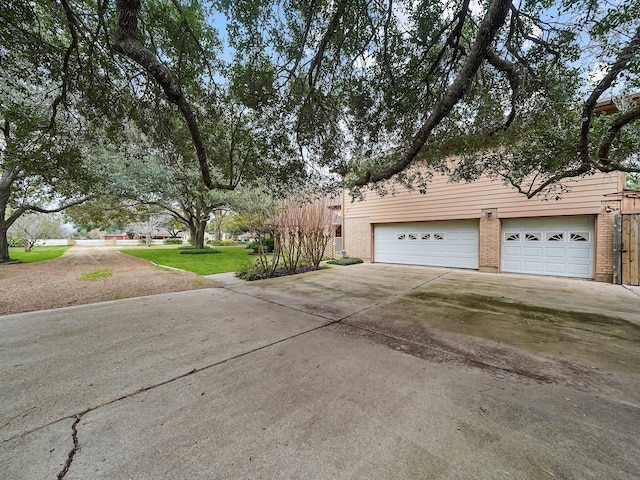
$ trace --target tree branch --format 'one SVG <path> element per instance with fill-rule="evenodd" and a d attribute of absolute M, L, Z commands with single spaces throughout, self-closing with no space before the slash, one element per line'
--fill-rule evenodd
<path fill-rule="evenodd" d="M 608 165 L 611 163 L 608 158 L 611 147 L 615 138 L 622 129 L 628 124 L 640 119 L 640 106 L 638 106 L 633 109 L 626 112 L 619 116 L 610 127 L 600 143 L 600 147 L 598 153 L 598 162 L 603 165 Z"/>
<path fill-rule="evenodd" d="M 336 10 L 332 16 L 326 31 L 321 40 L 316 53 L 311 62 L 309 68 L 308 77 L 310 86 L 313 87 L 317 79 L 322 61 L 327 47 L 338 26 L 342 16 L 345 13 L 348 1 L 344 0 L 340 0 L 337 6 Z M 314 69 L 318 74 L 318 75 L 314 76 Z"/>
<path fill-rule="evenodd" d="M 408 150 L 396 160 L 376 171 L 370 168 L 355 178 L 349 179 L 355 186 L 363 186 L 369 183 L 388 179 L 407 168 L 416 157 L 426 142 L 434 128 L 440 124 L 469 89 L 472 81 L 486 57 L 499 30 L 504 25 L 511 4 L 510 0 L 494 0 L 489 7 L 480 25 L 469 55 L 454 81 L 440 100 L 431 114 L 415 136 Z"/>
<path fill-rule="evenodd" d="M 138 35 L 138 17 L 141 7 L 141 0 L 116 0 L 117 18 L 116 31 L 113 46 L 116 51 L 125 55 L 143 68 L 161 87 L 167 99 L 178 107 L 188 127 L 196 152 L 200 168 L 201 175 L 207 188 L 214 189 L 232 190 L 235 186 L 212 181 L 208 158 L 197 120 L 190 104 L 169 69 L 150 51 L 140 42 Z"/>
<path fill-rule="evenodd" d="M 589 164 L 582 164 L 582 165 L 574 169 L 561 172 L 552 176 L 533 189 L 533 182 L 527 191 L 523 190 L 519 183 L 516 182 L 513 178 L 506 174 L 501 174 L 501 176 L 507 180 L 519 193 L 523 194 L 530 199 L 536 196 L 549 186 L 565 178 L 576 177 L 588 173 L 591 168 Z"/>
<path fill-rule="evenodd" d="M 584 104 L 582 112 L 582 123 L 578 151 L 582 161 L 585 163 L 589 163 L 589 152 L 591 121 L 597 101 L 610 86 L 620 73 L 634 57 L 640 49 L 640 25 L 636 30 L 635 34 L 631 41 L 623 48 L 607 74 L 598 84 Z"/>
<path fill-rule="evenodd" d="M 63 60 L 61 93 L 54 99 L 52 106 L 52 111 L 49 125 L 49 129 L 53 129 L 55 125 L 55 122 L 59 105 L 65 102 L 67 97 L 69 76 L 69 65 L 71 56 L 78 46 L 78 37 L 76 29 L 77 25 L 75 15 L 67 0 L 60 0 L 63 8 L 72 40 L 65 52 Z"/>
<path fill-rule="evenodd" d="M 22 205 L 15 210 L 7 220 L 7 225 L 10 226 L 22 215 L 27 212 L 50 213 L 55 213 L 60 212 L 66 209 L 83 203 L 99 196 L 100 195 L 89 195 L 73 201 L 66 203 L 59 207 L 53 208 L 45 208 L 34 205 Z"/>
<path fill-rule="evenodd" d="M 207 68 L 209 75 L 211 81 L 213 81 L 214 76 L 212 67 L 206 55 L 204 50 L 187 19 L 181 6 L 178 0 L 172 0 L 173 5 L 177 9 L 181 16 L 183 20 L 183 24 L 191 37 L 195 43 L 200 53 L 201 57 Z"/>
<path fill-rule="evenodd" d="M 509 82 L 512 93 L 511 98 L 511 110 L 503 126 L 493 130 L 489 135 L 491 136 L 501 130 L 507 130 L 515 118 L 516 114 L 516 104 L 520 83 L 519 77 L 514 64 L 505 59 L 500 58 L 494 50 L 490 49 L 487 53 L 487 59 L 488 63 L 501 72 L 505 74 Z"/>
<path fill-rule="evenodd" d="M 308 14 L 306 19 L 305 30 L 301 42 L 299 51 L 294 62 L 294 64 L 290 71 L 290 77 L 296 75 L 296 72 L 304 54 L 305 47 L 311 27 L 312 22 L 313 14 L 315 7 L 316 0 L 311 0 L 308 5 Z"/>

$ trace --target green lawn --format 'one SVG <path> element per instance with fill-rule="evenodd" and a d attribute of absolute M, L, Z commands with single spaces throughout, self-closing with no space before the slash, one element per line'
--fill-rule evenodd
<path fill-rule="evenodd" d="M 151 261 L 159 265 L 167 266 L 184 270 L 196 273 L 200 275 L 205 275 L 228 272 L 234 272 L 245 268 L 255 260 L 255 257 L 250 255 L 251 251 L 242 247 L 215 247 L 220 253 L 201 255 L 181 255 L 179 250 L 174 246 L 171 248 L 160 248 L 155 247 L 142 247 L 119 250 L 123 253 L 131 255 Z"/>
<path fill-rule="evenodd" d="M 9 255 L 12 260 L 18 260 L 24 262 L 34 262 L 52 259 L 62 256 L 66 250 L 70 248 L 70 246 L 40 246 L 35 248 L 30 252 L 25 252 L 22 247 L 9 248 Z"/>

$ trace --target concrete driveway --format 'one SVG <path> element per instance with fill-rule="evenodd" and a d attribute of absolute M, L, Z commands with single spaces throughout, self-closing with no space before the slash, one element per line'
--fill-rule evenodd
<path fill-rule="evenodd" d="M 516 478 L 523 479 L 636 479 L 640 472 L 640 295 L 624 287 L 580 281 L 415 267 L 364 264 L 251 283 L 230 281 L 226 288 L 202 290 L 0 317 L 0 479 L 157 479 L 162 478 L 251 479 L 255 478 L 336 479 Z"/>

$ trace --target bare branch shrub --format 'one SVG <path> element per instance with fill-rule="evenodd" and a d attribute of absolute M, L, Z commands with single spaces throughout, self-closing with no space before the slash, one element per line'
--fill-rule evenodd
<path fill-rule="evenodd" d="M 298 200 L 291 198 L 283 202 L 282 210 L 276 218 L 274 224 L 275 241 L 274 248 L 277 244 L 280 250 L 283 266 L 289 273 L 295 273 L 300 263 L 303 253 L 304 231 L 304 212 Z"/>
<path fill-rule="evenodd" d="M 282 210 L 275 220 L 274 230 L 276 234 L 276 241 L 280 246 L 284 268 L 291 273 L 295 273 L 302 261 L 306 261 L 317 269 L 324 255 L 332 235 L 331 222 L 332 216 L 327 198 L 323 197 L 311 200 L 301 197 L 291 198 L 284 202 Z"/>
<path fill-rule="evenodd" d="M 322 197 L 312 201 L 303 207 L 303 226 L 304 230 L 303 253 L 304 257 L 312 264 L 314 268 L 318 268 L 321 261 L 324 256 L 329 243 L 332 237 L 332 224 L 331 226 L 332 215 L 327 197 Z"/>

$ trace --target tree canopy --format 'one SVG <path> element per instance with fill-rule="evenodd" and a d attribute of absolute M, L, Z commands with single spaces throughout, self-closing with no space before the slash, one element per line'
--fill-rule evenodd
<path fill-rule="evenodd" d="M 267 0 L 246 2 L 219 0 L 205 5 L 225 16 L 228 41 L 220 43 L 227 67 L 210 77 L 248 111 L 286 133 L 288 142 L 297 147 L 298 161 L 340 174 L 350 186 L 361 186 L 396 178 L 411 183 L 420 172 L 409 168 L 417 163 L 446 170 L 445 159 L 451 154 L 463 155 L 453 175 L 469 180 L 484 172 L 504 179 L 531 197 L 564 178 L 612 170 L 637 171 L 639 105 L 629 97 L 637 91 L 640 43 L 640 3 L 636 0 L 481 1 L 325 1 Z M 154 62 L 162 62 L 165 56 L 144 39 L 145 26 L 136 20 L 145 17 L 147 6 L 135 1 L 117 1 L 116 49 L 134 61 L 158 82 L 183 115 L 202 164 L 201 138 L 188 108 L 190 100 L 168 64 L 156 69 Z M 608 96 L 616 97 L 617 113 L 597 116 L 597 102 Z M 175 1 L 175 10 L 187 24 L 186 5 Z M 206 185 L 213 185 L 203 170 Z"/>
<path fill-rule="evenodd" d="M 125 164 L 131 144 L 199 176 L 207 189 L 220 190 L 260 186 L 285 192 L 312 181 L 322 186 L 379 186 L 392 179 L 425 189 L 429 170 L 448 171 L 454 178 L 470 180 L 484 174 L 505 180 L 529 196 L 561 186 L 564 178 L 618 170 L 638 173 L 640 132 L 640 75 L 640 0 L 422 0 L 58 0 L 8 0 L 0 4 L 0 108 L 2 181 L 9 185 L 0 198 L 15 215 L 20 182 L 6 180 L 33 170 L 40 192 L 78 200 L 108 176 L 97 152 L 120 155 Z M 610 96 L 617 107 L 606 115 L 598 113 L 598 105 Z"/>

